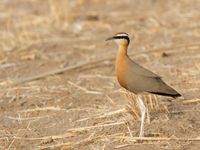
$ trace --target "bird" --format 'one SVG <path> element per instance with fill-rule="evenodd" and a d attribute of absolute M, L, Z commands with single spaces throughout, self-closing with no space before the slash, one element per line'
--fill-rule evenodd
<path fill-rule="evenodd" d="M 165 96 L 169 96 L 175 98 L 179 97 L 182 95 L 181 94 L 164 82 L 160 76 L 147 69 L 133 61 L 128 55 L 127 53 L 128 47 L 130 43 L 130 39 L 128 34 L 124 32 L 120 32 L 111 37 L 107 38 L 106 41 L 114 40 L 117 43 L 118 47 L 118 52 L 116 57 L 115 66 L 115 70 L 117 78 L 118 81 L 121 86 L 130 92 L 131 92 L 137 95 L 137 102 L 139 106 L 141 115 L 141 119 L 139 137 L 144 137 L 144 122 L 146 110 L 145 106 L 142 99 L 142 94 L 147 93 L 148 93 Z"/>

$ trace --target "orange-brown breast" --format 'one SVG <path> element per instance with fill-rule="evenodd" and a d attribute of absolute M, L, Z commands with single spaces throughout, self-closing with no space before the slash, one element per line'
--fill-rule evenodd
<path fill-rule="evenodd" d="M 116 72 L 116 73 L 118 81 L 122 87 L 126 88 L 127 90 L 127 85 L 126 74 L 128 67 L 128 56 L 126 54 L 126 48 L 122 48 L 124 47 L 120 48 L 118 52 L 116 61 L 115 65 L 116 69 L 115 68 Z"/>

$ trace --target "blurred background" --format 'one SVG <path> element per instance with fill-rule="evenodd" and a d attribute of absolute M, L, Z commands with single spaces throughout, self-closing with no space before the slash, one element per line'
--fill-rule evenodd
<path fill-rule="evenodd" d="M 116 80 L 114 70 L 114 61 L 117 51 L 117 46 L 113 42 L 106 43 L 105 39 L 118 32 L 126 32 L 132 37 L 128 52 L 135 61 L 163 77 L 165 81 L 183 94 L 185 100 L 169 103 L 172 99 L 164 97 L 158 97 L 147 95 L 147 99 L 155 99 L 150 108 L 151 112 L 149 120 L 150 124 L 146 124 L 145 129 L 146 136 L 195 138 L 200 135 L 200 123 L 199 119 L 200 99 L 200 15 L 200 1 L 196 0 L 167 1 L 162 0 L 86 0 L 0 0 L 0 91 L 0 149 L 44 149 L 48 148 L 57 149 L 133 149 L 198 149 L 199 141 L 168 141 L 145 141 L 141 143 L 124 137 L 138 137 L 139 123 L 137 119 L 133 118 L 127 106 L 128 102 Z"/>

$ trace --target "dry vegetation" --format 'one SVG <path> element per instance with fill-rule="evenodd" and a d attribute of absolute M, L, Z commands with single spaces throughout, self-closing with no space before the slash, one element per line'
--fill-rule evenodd
<path fill-rule="evenodd" d="M 161 0 L 126 0 L 120 1 L 108 0 L 9 0 L 0 0 L 0 71 L 0 149 L 78 149 L 83 150 L 93 149 L 98 150 L 103 149 L 107 150 L 116 149 L 130 150 L 135 149 L 141 150 L 158 149 L 199 149 L 200 141 L 200 37 L 200 1 L 196 0 L 167 1 Z M 185 100 L 173 100 L 167 97 L 158 97 L 151 95 L 143 96 L 149 111 L 145 126 L 145 138 L 138 138 L 140 117 L 134 95 L 121 90 L 115 78 L 114 71 L 114 60 L 116 53 L 116 46 L 112 43 L 105 43 L 105 39 L 114 33 L 121 31 L 129 32 L 132 38 L 129 54 L 135 61 L 161 75 L 171 85 L 183 94 Z"/>

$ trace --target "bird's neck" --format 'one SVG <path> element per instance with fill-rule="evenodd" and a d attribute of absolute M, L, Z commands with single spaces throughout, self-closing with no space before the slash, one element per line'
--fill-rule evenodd
<path fill-rule="evenodd" d="M 127 53 L 128 45 L 119 45 L 118 50 L 117 58 L 118 57 L 123 57 L 123 56 L 127 57 Z"/>
<path fill-rule="evenodd" d="M 127 88 L 126 82 L 125 79 L 127 69 L 128 61 L 127 51 L 128 45 L 127 46 L 125 45 L 121 45 L 123 46 L 119 46 L 118 51 L 118 52 L 115 64 L 115 70 L 117 77 L 117 78 L 119 82 L 122 87 Z"/>
<path fill-rule="evenodd" d="M 127 56 L 127 51 L 128 45 L 120 45 L 118 49 L 117 57 L 116 58 L 116 63 L 115 61 L 116 65 L 116 69 L 118 69 L 120 65 L 127 61 L 128 55 Z"/>

